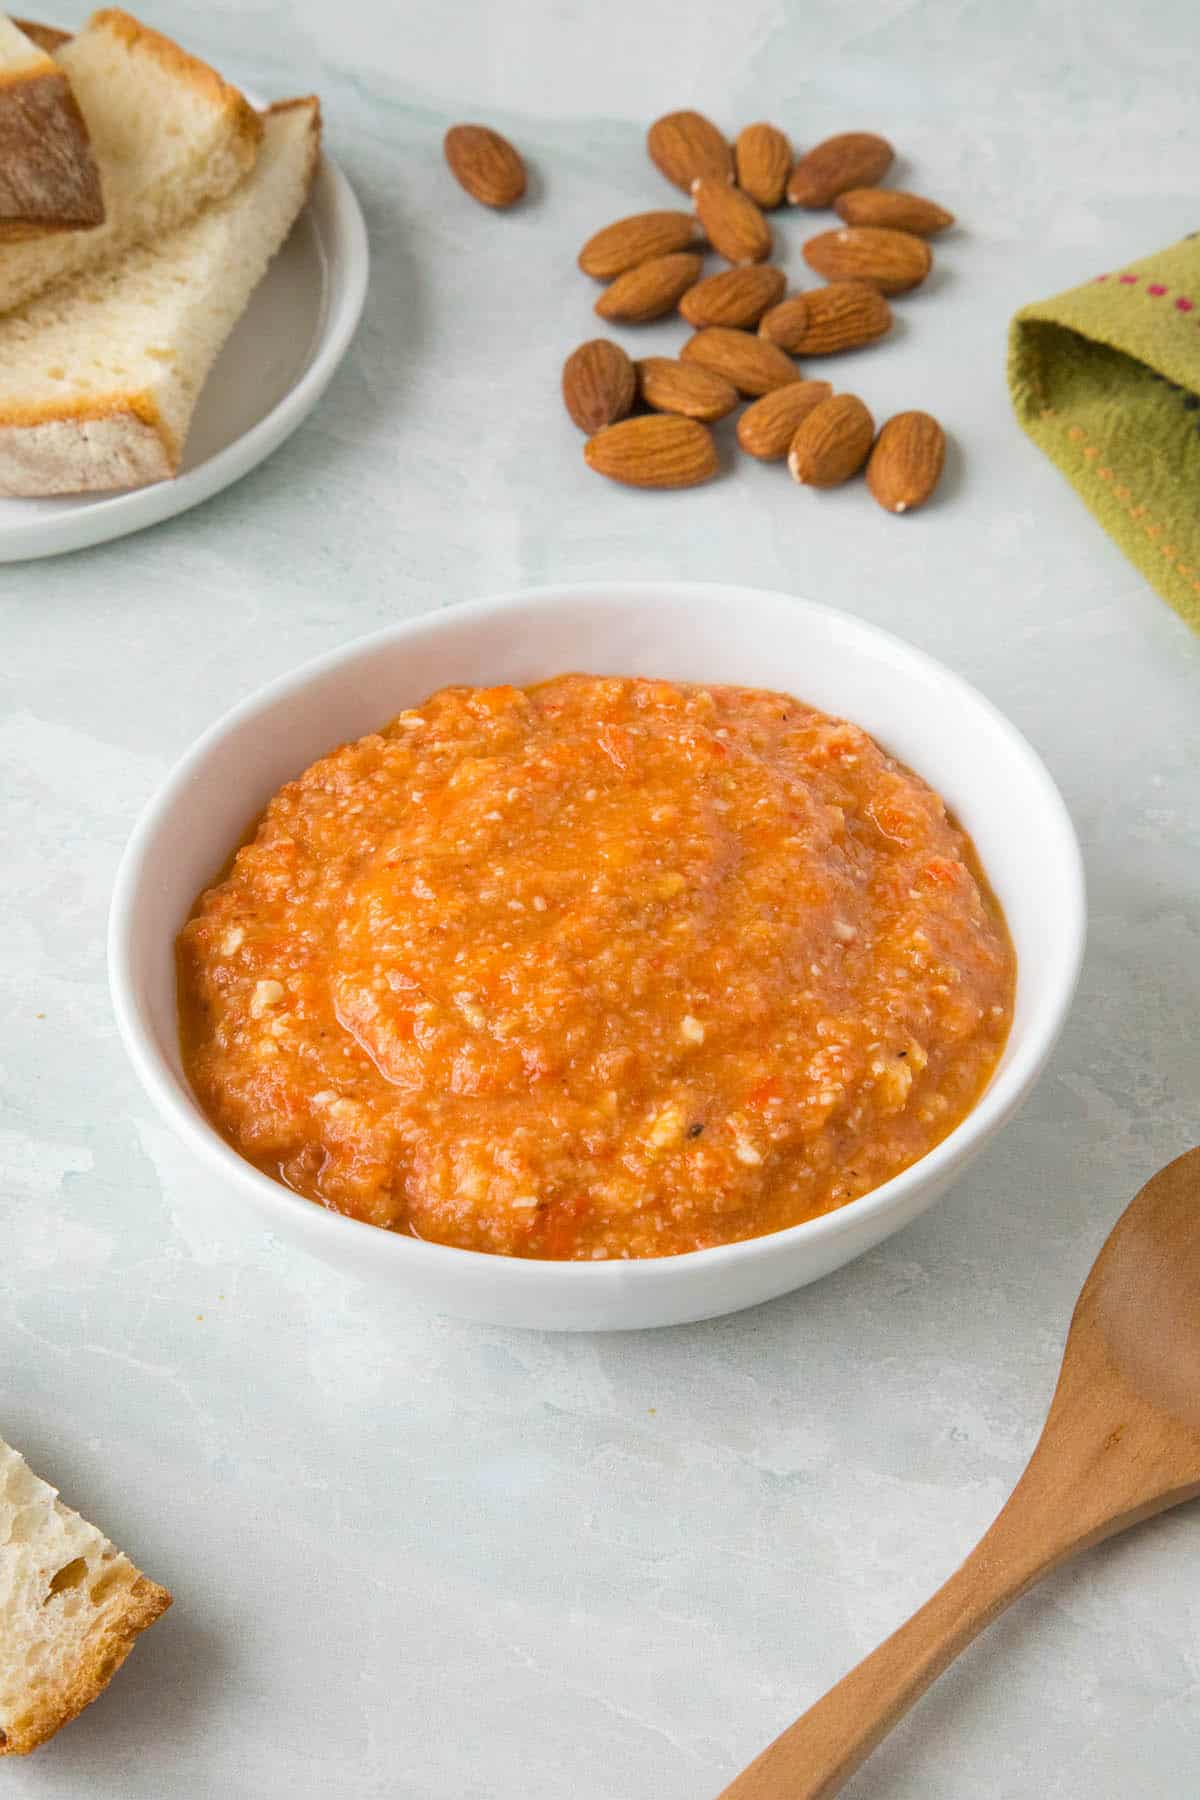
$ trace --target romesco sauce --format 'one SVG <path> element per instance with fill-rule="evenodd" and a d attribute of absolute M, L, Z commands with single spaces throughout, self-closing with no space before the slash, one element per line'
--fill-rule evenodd
<path fill-rule="evenodd" d="M 450 1245 L 525 1257 L 588 1259 L 675 1254 L 774 1231 L 851 1202 L 927 1152 L 970 1111 L 995 1067 L 1011 1022 L 1015 962 L 1003 919 L 968 841 L 934 792 L 855 727 L 774 692 L 569 674 L 531 688 L 445 689 L 374 734 L 335 750 L 277 793 L 225 879 L 201 896 L 179 942 L 180 1009 L 186 1070 L 206 1114 L 240 1154 L 302 1194 L 346 1215 Z"/>

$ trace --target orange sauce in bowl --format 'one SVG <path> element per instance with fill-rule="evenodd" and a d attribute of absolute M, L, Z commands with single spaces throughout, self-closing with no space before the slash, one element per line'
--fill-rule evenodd
<path fill-rule="evenodd" d="M 855 726 L 769 691 L 568 674 L 530 688 L 446 688 L 373 734 L 334 750 L 277 793 L 224 879 L 201 896 L 179 940 L 180 1013 L 186 1072 L 211 1122 L 245 1158 L 316 1202 L 364 1221 L 446 1244 L 515 1256 L 592 1260 L 680 1253 L 771 1232 L 850 1203 L 924 1154 L 969 1113 L 991 1076 L 1010 1027 L 1016 963 L 1003 919 L 970 843 L 935 793 Z"/>

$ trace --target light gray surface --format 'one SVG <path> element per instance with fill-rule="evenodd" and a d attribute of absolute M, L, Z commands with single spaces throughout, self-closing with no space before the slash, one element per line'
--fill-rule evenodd
<path fill-rule="evenodd" d="M 1197 1136 L 1198 643 L 1125 562 L 1011 422 L 1003 384 L 1004 324 L 1013 307 L 1195 229 L 1197 27 L 1191 1 L 833 6 L 757 1 L 708 13 L 634 4 L 396 9 L 359 0 L 211 7 L 163 2 L 154 18 L 267 94 L 320 90 L 331 142 L 361 196 L 373 237 L 373 295 L 350 359 L 313 421 L 242 485 L 174 523 L 102 550 L 1 572 L 5 871 L 0 1430 L 177 1594 L 106 1700 L 28 1764 L 6 1764 L 0 1782 L 18 1800 L 344 1794 L 431 1800 L 702 1800 L 948 1574 L 1003 1500 L 1037 1434 L 1075 1292 L 1112 1219 L 1146 1175 Z M 1083 837 L 1091 887 L 1091 949 L 1073 1021 L 1035 1100 L 949 1199 L 905 1235 L 822 1285 L 749 1315 L 654 1336 L 576 1340 L 485 1331 L 400 1312 L 286 1252 L 211 1192 L 153 1120 L 113 1038 L 101 948 L 109 881 L 135 813 L 179 750 L 229 701 L 306 656 L 403 615 L 523 582 L 598 575 L 731 578 L 812 594 L 897 630 L 975 680 L 1027 732 L 1062 785 Z M 963 215 L 929 291 L 904 302 L 897 340 L 837 372 L 880 411 L 921 404 L 943 417 L 956 443 L 942 499 L 923 516 L 895 523 L 856 489 L 818 498 L 745 463 L 712 489 L 663 498 L 623 492 L 588 474 L 556 395 L 561 356 L 595 325 L 573 255 L 588 232 L 618 214 L 673 201 L 640 150 L 646 121 L 691 102 L 730 125 L 772 116 L 803 141 L 858 124 L 887 131 L 905 151 L 903 177 Z M 846 1791 L 856 1800 L 1162 1800 L 1195 1795 L 1200 1764 L 1200 1518 L 1194 1508 L 1159 1521 L 1050 1580 L 972 1651 Z M 511 130 L 535 167 L 532 203 L 508 217 L 473 208 L 440 166 L 441 130 L 474 115 Z M 796 273 L 804 219 L 781 224 Z"/>

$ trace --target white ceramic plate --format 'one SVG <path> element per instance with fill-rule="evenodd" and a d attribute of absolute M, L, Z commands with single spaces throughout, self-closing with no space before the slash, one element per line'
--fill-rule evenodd
<path fill-rule="evenodd" d="M 323 154 L 308 203 L 225 346 L 203 390 L 188 440 L 181 472 L 176 478 L 129 492 L 36 499 L 0 498 L 0 562 L 20 561 L 72 551 L 137 531 L 195 506 L 242 477 L 278 447 L 299 426 L 320 397 L 350 343 L 365 301 L 369 264 L 366 229 L 356 198 L 338 166 Z"/>
<path fill-rule="evenodd" d="M 212 1178 L 269 1223 L 284 1256 L 289 1245 L 305 1248 L 353 1276 L 383 1284 L 397 1306 L 417 1301 L 481 1322 L 562 1329 L 612 1329 L 680 1323 L 752 1305 L 814 1280 L 874 1246 L 927 1209 L 1030 1092 L 1067 1014 L 1083 949 L 1085 917 L 1081 861 L 1070 819 L 1050 777 L 1026 741 L 980 694 L 916 649 L 852 616 L 786 596 L 726 585 L 598 582 L 515 594 L 422 617 L 328 654 L 245 700 L 210 729 L 177 766 L 135 829 L 117 877 L 110 918 L 109 971 L 117 1020 L 125 1045 L 151 1098 Z M 1018 957 L 1015 1016 L 1002 1061 L 980 1103 L 944 1141 L 893 1179 L 839 1211 L 767 1236 L 663 1259 L 566 1263 L 495 1256 L 424 1242 L 329 1212 L 260 1173 L 225 1143 L 201 1112 L 184 1077 L 178 1043 L 174 941 L 194 902 L 275 790 L 341 741 L 365 734 L 445 683 L 527 682 L 570 669 L 778 687 L 860 723 L 942 792 L 972 836 L 1006 913 Z"/>

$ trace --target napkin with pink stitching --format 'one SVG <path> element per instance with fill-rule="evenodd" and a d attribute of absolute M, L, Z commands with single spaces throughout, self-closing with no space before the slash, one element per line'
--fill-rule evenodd
<path fill-rule="evenodd" d="M 1066 475 L 1095 516 L 1157 589 L 1196 629 L 1200 631 L 1200 232 L 1155 255 L 1097 275 L 1083 285 L 1021 310 L 1011 323 L 1008 380 L 1021 425 Z"/>

